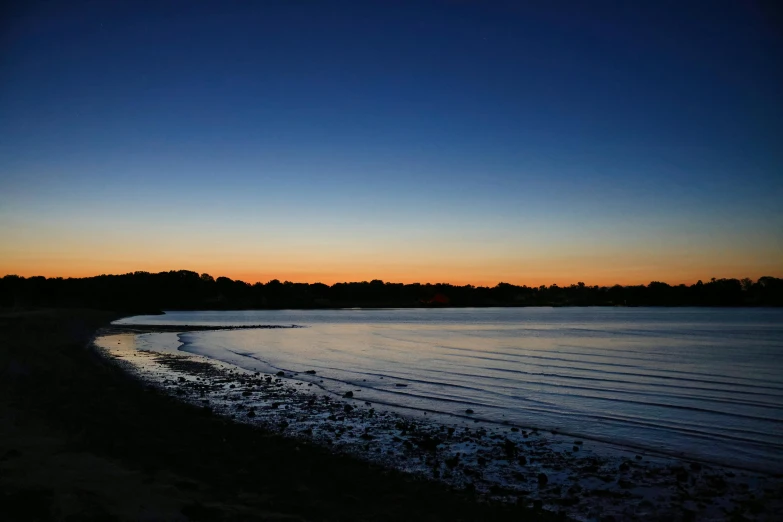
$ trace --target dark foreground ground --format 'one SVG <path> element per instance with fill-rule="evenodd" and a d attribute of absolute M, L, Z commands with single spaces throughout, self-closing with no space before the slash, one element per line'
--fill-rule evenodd
<path fill-rule="evenodd" d="M 101 360 L 88 346 L 94 331 L 118 316 L 98 311 L 51 310 L 19 313 L 0 313 L 0 520 L 410 520 L 544 520 L 552 518 L 514 506 L 490 505 L 442 485 L 418 480 L 347 457 L 332 455 L 323 449 L 272 435 L 250 426 L 230 422 L 152 391 Z"/>

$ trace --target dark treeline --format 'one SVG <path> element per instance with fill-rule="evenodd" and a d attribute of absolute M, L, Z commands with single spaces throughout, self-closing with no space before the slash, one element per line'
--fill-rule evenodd
<path fill-rule="evenodd" d="M 84 307 L 115 310 L 152 312 L 167 309 L 225 309 L 456 306 L 783 306 L 783 278 L 763 277 L 754 282 L 750 279 L 713 279 L 709 282 L 674 286 L 659 282 L 636 286 L 588 286 L 581 282 L 564 288 L 556 285 L 532 287 L 500 283 L 493 287 L 456 286 L 448 284 L 411 284 L 391 283 L 375 280 L 368 282 L 338 283 L 333 285 L 284 282 L 273 280 L 265 284 L 251 283 L 182 270 L 157 273 L 138 272 L 121 275 L 104 275 L 86 278 L 58 278 L 7 276 L 0 279 L 0 307 Z"/>

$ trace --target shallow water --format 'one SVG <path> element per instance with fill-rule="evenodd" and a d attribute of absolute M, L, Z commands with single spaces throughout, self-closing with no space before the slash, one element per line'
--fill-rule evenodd
<path fill-rule="evenodd" d="M 277 330 L 234 330 L 180 333 L 183 351 L 226 361 L 252 370 L 301 372 L 296 378 L 309 379 L 339 394 L 352 389 L 357 399 L 465 416 L 469 407 L 477 419 L 550 429 L 564 433 L 758 470 L 781 471 L 783 461 L 783 310 L 763 309 L 631 308 L 507 308 L 499 309 L 447 309 L 172 312 L 159 316 L 139 316 L 120 320 L 118 324 L 186 324 L 190 325 L 297 324 L 308 328 Z M 171 334 L 146 334 L 142 340 L 149 348 L 170 338 Z M 316 376 L 304 375 L 306 370 L 316 370 Z"/>

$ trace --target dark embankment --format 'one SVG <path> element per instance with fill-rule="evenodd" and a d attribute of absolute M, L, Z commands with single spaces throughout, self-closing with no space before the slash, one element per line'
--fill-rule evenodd
<path fill-rule="evenodd" d="M 268 434 L 250 426 L 235 424 L 151 391 L 96 355 L 88 346 L 94 330 L 116 317 L 110 312 L 61 310 L 0 314 L 0 520 L 484 520 L 538 520 L 550 517 L 511 506 L 481 504 L 469 495 L 342 456 L 332 455 L 323 449 Z"/>

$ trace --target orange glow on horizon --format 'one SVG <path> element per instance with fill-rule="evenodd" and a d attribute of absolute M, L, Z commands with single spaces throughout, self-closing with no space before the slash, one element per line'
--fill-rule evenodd
<path fill-rule="evenodd" d="M 172 235 L 96 233 L 75 236 L 53 232 L 31 234 L 22 228 L 0 231 L 0 275 L 63 277 L 87 277 L 105 274 L 122 274 L 136 271 L 157 272 L 183 269 L 253 283 L 273 280 L 327 284 L 376 280 L 399 283 L 448 283 L 456 285 L 494 286 L 500 282 L 529 286 L 552 285 L 567 286 L 581 281 L 590 286 L 636 285 L 659 281 L 671 284 L 690 284 L 712 278 L 783 277 L 783 244 L 769 242 L 760 246 L 735 243 L 726 245 L 683 243 L 637 242 L 618 245 L 531 242 L 526 244 L 495 243 L 397 240 L 355 241 L 297 238 L 286 241 L 255 241 L 217 236 Z"/>
<path fill-rule="evenodd" d="M 274 279 L 299 283 L 320 283 L 331 285 L 336 283 L 369 281 L 377 279 L 393 283 L 447 283 L 458 286 L 468 285 L 493 287 L 501 282 L 534 287 L 556 284 L 560 286 L 567 286 L 581 281 L 590 286 L 637 285 L 660 281 L 673 285 L 695 283 L 699 280 L 707 281 L 711 278 L 738 278 L 749 277 L 755 280 L 763 276 L 783 277 L 783 270 L 775 266 L 744 268 L 739 266 L 663 267 L 659 270 L 637 269 L 632 267 L 603 269 L 595 266 L 585 267 L 581 270 L 557 270 L 556 266 L 551 269 L 544 267 L 528 267 L 526 275 L 520 270 L 482 270 L 478 267 L 470 271 L 456 267 L 443 267 L 439 269 L 393 269 L 353 268 L 345 271 L 315 270 L 267 269 L 255 271 L 239 268 L 195 267 L 188 263 L 174 263 L 170 266 L 129 266 L 124 263 L 103 266 L 88 264 L 80 267 L 75 265 L 65 269 L 61 263 L 57 269 L 43 264 L 20 269 L 0 263 L 0 276 L 11 274 L 27 277 L 38 276 L 72 278 L 90 277 L 104 274 L 115 275 L 138 271 L 144 271 L 154 273 L 172 270 L 188 270 L 200 273 L 207 273 L 215 278 L 223 276 L 253 284 L 257 282 L 265 283 Z"/>

